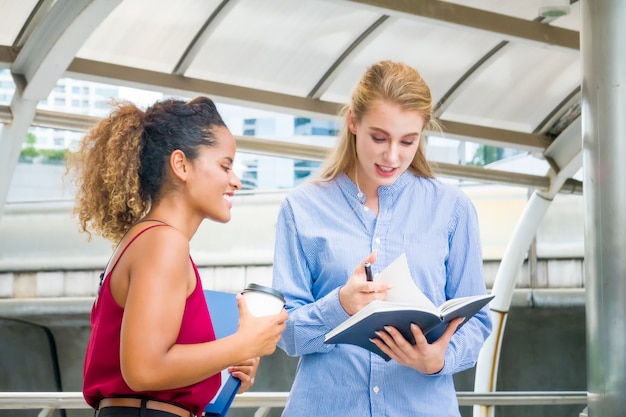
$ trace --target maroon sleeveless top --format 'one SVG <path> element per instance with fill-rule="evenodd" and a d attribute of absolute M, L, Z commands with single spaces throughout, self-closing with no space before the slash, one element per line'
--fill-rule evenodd
<path fill-rule="evenodd" d="M 221 384 L 221 377 L 219 373 L 205 380 L 189 386 L 170 390 L 138 392 L 131 390 L 122 377 L 120 365 L 120 342 L 121 326 L 124 309 L 117 304 L 112 295 L 110 288 L 110 276 L 126 250 L 141 234 L 152 228 L 165 225 L 153 225 L 139 232 L 125 247 L 103 282 L 98 296 L 92 308 L 91 319 L 92 330 L 87 346 L 84 367 L 83 394 L 86 401 L 91 407 L 96 409 L 101 399 L 112 397 L 131 397 L 142 396 L 176 404 L 192 411 L 194 415 L 201 415 L 207 405 L 216 394 Z M 193 344 L 216 340 L 210 315 L 206 303 L 198 270 L 190 256 L 196 278 L 196 287 L 186 301 L 181 327 L 176 342 L 178 344 Z"/>

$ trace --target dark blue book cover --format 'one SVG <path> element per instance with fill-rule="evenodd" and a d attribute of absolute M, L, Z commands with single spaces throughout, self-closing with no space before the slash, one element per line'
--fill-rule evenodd
<path fill-rule="evenodd" d="M 237 331 L 239 318 L 239 312 L 236 299 L 236 294 L 225 292 L 209 290 L 204 290 L 204 294 L 211 317 L 215 334 L 217 339 L 225 337 L 235 333 Z M 218 392 L 205 409 L 205 416 L 217 417 L 226 415 L 242 382 L 237 378 L 233 377 L 225 369 L 222 373 L 222 384 Z"/>
<path fill-rule="evenodd" d="M 413 323 L 419 326 L 429 343 L 436 341 L 443 333 L 449 322 L 458 317 L 466 317 L 464 321 L 459 328 L 491 300 L 495 296 L 486 294 L 477 296 L 464 297 L 452 300 L 448 305 L 443 305 L 441 310 L 432 310 L 409 305 L 377 300 L 372 302 L 354 315 L 349 318 L 326 335 L 325 343 L 332 344 L 350 344 L 362 347 L 380 356 L 388 362 L 391 358 L 380 350 L 370 339 L 378 338 L 374 332 L 382 330 L 388 325 L 395 327 L 410 343 L 414 344 L 415 340 L 409 326 Z"/>

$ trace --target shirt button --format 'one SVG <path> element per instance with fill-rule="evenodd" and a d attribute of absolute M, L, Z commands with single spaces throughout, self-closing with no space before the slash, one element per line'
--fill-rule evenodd
<path fill-rule="evenodd" d="M 369 207 L 365 206 L 363 207 L 365 211 L 369 211 Z"/>
<path fill-rule="evenodd" d="M 374 393 L 378 393 L 380 390 L 378 386 L 375 386 L 373 389 Z"/>
<path fill-rule="evenodd" d="M 378 237 L 374 239 L 376 244 L 380 244 L 380 238 Z"/>

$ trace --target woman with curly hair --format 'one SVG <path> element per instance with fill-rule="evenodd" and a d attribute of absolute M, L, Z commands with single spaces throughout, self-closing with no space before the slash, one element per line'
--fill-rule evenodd
<path fill-rule="evenodd" d="M 190 256 L 189 242 L 205 218 L 224 223 L 230 220 L 231 198 L 242 185 L 232 169 L 237 145 L 211 99 L 200 97 L 187 102 L 171 99 L 158 102 L 144 112 L 131 103 L 119 103 L 109 117 L 101 121 L 86 135 L 79 149 L 68 161 L 68 171 L 75 174 L 77 187 L 76 210 L 83 231 L 96 233 L 118 244 L 105 271 L 91 317 L 92 329 L 85 356 L 83 394 L 88 404 L 99 411 L 100 416 L 140 416 L 156 417 L 200 415 L 220 387 L 221 371 L 227 369 L 242 381 L 240 392 L 247 390 L 253 384 L 260 357 L 273 352 L 285 326 L 286 312 L 264 317 L 254 317 L 248 312 L 243 297 L 238 297 L 240 320 L 237 332 L 231 336 L 216 340 L 197 268 Z"/>

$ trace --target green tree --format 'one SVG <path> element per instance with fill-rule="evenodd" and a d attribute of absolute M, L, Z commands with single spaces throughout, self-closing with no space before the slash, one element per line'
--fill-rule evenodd
<path fill-rule="evenodd" d="M 53 163 L 57 163 L 61 162 L 65 160 L 67 150 L 63 149 L 41 149 L 40 153 L 47 161 Z"/>
<path fill-rule="evenodd" d="M 31 132 L 30 131 L 27 135 L 25 143 L 32 146 L 36 143 L 36 136 Z"/>
<path fill-rule="evenodd" d="M 20 153 L 20 160 L 31 160 L 39 155 L 39 153 L 37 149 L 36 149 L 32 146 L 28 146 L 24 148 L 23 148 Z"/>

